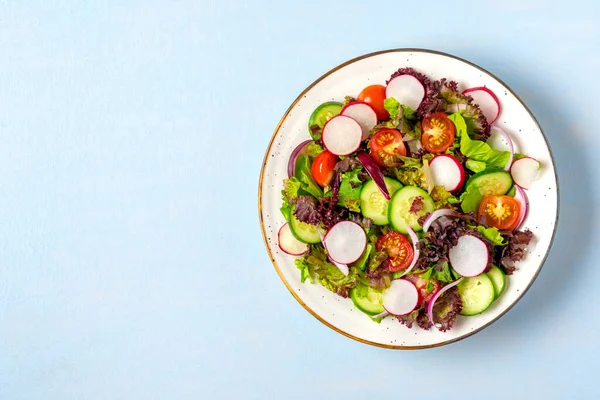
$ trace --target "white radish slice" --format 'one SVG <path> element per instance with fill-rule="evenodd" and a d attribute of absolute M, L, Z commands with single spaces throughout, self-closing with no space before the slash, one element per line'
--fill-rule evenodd
<path fill-rule="evenodd" d="M 523 189 L 517 185 L 515 187 L 516 191 L 515 198 L 520 204 L 520 216 L 517 224 L 515 230 L 520 228 L 527 215 L 528 211 L 528 199 Z"/>
<path fill-rule="evenodd" d="M 359 123 L 353 118 L 343 115 L 337 115 L 329 120 L 324 126 L 322 132 L 322 141 L 327 150 L 336 155 L 347 155 L 357 150 L 362 140 L 362 129 Z"/>
<path fill-rule="evenodd" d="M 414 284 L 404 279 L 399 279 L 391 282 L 390 287 L 384 292 L 382 305 L 386 311 L 390 314 L 399 316 L 407 314 L 414 310 L 418 303 L 418 292 Z"/>
<path fill-rule="evenodd" d="M 409 273 L 414 267 L 415 266 L 420 255 L 420 251 L 418 245 L 419 240 L 414 230 L 407 226 L 406 227 L 406 228 L 411 239 L 412 244 L 413 248 L 413 258 L 410 264 L 407 269 L 406 268 L 402 274 L 401 274 L 399 278 Z"/>
<path fill-rule="evenodd" d="M 392 79 L 388 84 L 386 88 L 386 98 L 393 98 L 401 104 L 409 107 L 414 110 L 417 110 L 425 95 L 425 90 L 422 84 L 418 79 L 411 75 L 405 74 Z"/>
<path fill-rule="evenodd" d="M 340 113 L 342 115 L 350 117 L 354 119 L 358 122 L 362 129 L 362 135 L 361 142 L 368 138 L 371 130 L 378 122 L 376 113 L 371 106 L 366 103 L 362 102 L 353 102 L 344 107 Z"/>
<path fill-rule="evenodd" d="M 294 236 L 288 223 L 285 223 L 280 229 L 278 233 L 278 243 L 281 250 L 288 254 L 296 256 L 302 255 L 306 253 L 309 249 L 309 245 L 304 243 L 300 241 Z"/>
<path fill-rule="evenodd" d="M 465 179 L 465 174 L 464 169 L 459 161 L 453 155 L 442 154 L 433 158 L 430 163 L 430 169 L 433 179 L 434 184 L 442 186 L 449 192 L 453 192 L 461 188 Z"/>
<path fill-rule="evenodd" d="M 467 234 L 460 237 L 456 245 L 449 249 L 449 260 L 452 267 L 458 274 L 464 277 L 472 277 L 480 275 L 487 267 L 489 260 L 489 252 L 488 248 L 484 242 L 478 238 L 471 235 Z"/>
<path fill-rule="evenodd" d="M 367 241 L 366 235 L 364 229 L 356 223 L 351 221 L 341 221 L 334 225 L 327 233 L 323 239 L 323 243 L 332 260 L 338 263 L 347 265 L 358 260 L 364 251 Z"/>
<path fill-rule="evenodd" d="M 455 211 L 454 210 L 445 208 L 446 209 L 440 209 L 435 211 L 428 216 L 423 225 L 423 232 L 427 232 L 433 222 L 439 218 L 443 216 L 458 216 L 459 214 Z"/>
<path fill-rule="evenodd" d="M 541 163 L 537 160 L 533 158 L 529 157 L 524 157 L 513 162 L 510 171 L 512 177 L 515 183 L 519 186 L 524 189 L 529 189 L 535 180 L 536 181 L 538 179 L 541 171 Z"/>
<path fill-rule="evenodd" d="M 497 97 L 491 90 L 486 87 L 476 87 L 474 88 L 467 89 L 462 93 L 468 95 L 472 97 L 475 104 L 477 104 L 490 125 L 496 121 L 499 116 L 500 112 L 500 103 Z"/>
<path fill-rule="evenodd" d="M 436 302 L 440 296 L 448 290 L 457 285 L 461 282 L 463 278 L 461 277 L 455 281 L 445 286 L 436 293 L 429 302 L 427 310 L 429 319 L 434 326 L 436 325 L 434 321 L 433 314 L 433 308 Z"/>

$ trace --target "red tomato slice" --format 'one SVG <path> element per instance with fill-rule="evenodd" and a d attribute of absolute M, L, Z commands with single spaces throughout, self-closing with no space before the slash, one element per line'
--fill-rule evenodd
<path fill-rule="evenodd" d="M 338 160 L 337 156 L 326 150 L 317 155 L 312 164 L 311 169 L 311 173 L 313 178 L 320 186 L 324 187 L 329 185 L 333 177 L 334 172 L 334 168 Z"/>
<path fill-rule="evenodd" d="M 395 231 L 391 231 L 378 239 L 376 246 L 377 251 L 385 252 L 388 256 L 388 258 L 385 262 L 387 267 L 390 272 L 396 272 L 407 268 L 413 260 L 414 254 L 413 247 L 405 236 L 400 233 Z"/>
<path fill-rule="evenodd" d="M 406 148 L 400 132 L 395 129 L 385 128 L 377 131 L 371 138 L 369 142 L 370 152 L 376 163 L 381 166 L 386 167 L 397 167 L 403 164 L 402 163 L 398 156 L 406 156 Z"/>
<path fill-rule="evenodd" d="M 363 89 L 358 96 L 357 100 L 364 102 L 368 104 L 375 110 L 378 120 L 387 120 L 390 116 L 388 112 L 384 106 L 384 101 L 386 97 L 386 90 L 385 86 L 379 85 L 372 85 Z"/>
<path fill-rule="evenodd" d="M 422 129 L 422 134 L 421 141 L 426 150 L 432 153 L 443 153 L 453 144 L 455 137 L 455 127 L 453 123 L 444 112 L 436 112 L 431 114 L 431 116 L 423 119 L 421 127 Z"/>
<path fill-rule="evenodd" d="M 516 228 L 521 212 L 521 206 L 515 198 L 508 196 L 486 196 L 480 201 L 478 214 L 479 219 L 484 218 L 487 225 L 495 227 L 502 231 L 508 231 Z"/>
<path fill-rule="evenodd" d="M 482 199 L 478 211 L 478 218 L 484 218 L 487 225 L 491 227 L 495 227 L 500 230 L 510 230 L 514 229 L 519 221 L 521 211 L 519 202 L 511 196 L 503 195 L 499 196 L 487 196 Z"/>
<path fill-rule="evenodd" d="M 412 275 L 407 275 L 403 278 L 413 283 L 418 290 L 419 296 L 418 306 L 420 306 L 424 303 L 427 303 L 435 294 L 441 287 L 441 285 L 439 281 L 435 279 L 431 279 L 427 280 L 422 278 L 418 275 L 414 274 Z M 428 283 L 432 284 L 429 293 L 427 290 Z"/>

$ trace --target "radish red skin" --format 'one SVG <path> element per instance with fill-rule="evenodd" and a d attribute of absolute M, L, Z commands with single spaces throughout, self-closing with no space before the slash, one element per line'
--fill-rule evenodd
<path fill-rule="evenodd" d="M 309 247 L 308 245 L 305 246 L 305 250 L 297 253 L 285 248 L 286 247 L 282 245 L 282 241 L 281 239 L 286 229 L 289 229 L 289 224 L 285 223 L 280 229 L 278 232 L 278 245 L 281 250 L 287 254 L 294 256 L 300 256 L 304 254 L 308 251 Z"/>
<path fill-rule="evenodd" d="M 468 95 L 473 92 L 478 91 L 483 91 L 490 95 L 495 102 L 496 104 L 497 109 L 495 117 L 489 121 L 488 122 L 490 125 L 494 123 L 498 118 L 500 114 L 501 110 L 500 102 L 497 96 L 488 88 L 484 86 L 480 87 L 476 87 L 467 89 L 462 93 Z"/>

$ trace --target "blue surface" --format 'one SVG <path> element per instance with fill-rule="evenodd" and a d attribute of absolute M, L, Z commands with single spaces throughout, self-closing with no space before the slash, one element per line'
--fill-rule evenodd
<path fill-rule="evenodd" d="M 443 398 L 539 398 L 556 399 L 593 398 L 599 368 L 599 233 L 598 122 L 600 6 L 593 1 L 571 1 L 551 6 L 542 1 L 427 2 L 427 9 L 396 0 L 369 6 L 366 1 L 295 2 L 189 1 L 79 1 L 0 1 L 0 399 L 286 399 Z M 529 105 L 547 134 L 556 158 L 561 188 L 561 218 L 555 244 L 538 280 L 520 303 L 497 323 L 466 340 L 438 349 L 405 353 L 375 348 L 347 339 L 321 324 L 300 307 L 278 279 L 264 248 L 257 218 L 257 182 L 264 152 L 279 118 L 300 91 L 328 69 L 363 53 L 395 47 L 420 47 L 441 50 L 471 60 L 499 76 Z"/>

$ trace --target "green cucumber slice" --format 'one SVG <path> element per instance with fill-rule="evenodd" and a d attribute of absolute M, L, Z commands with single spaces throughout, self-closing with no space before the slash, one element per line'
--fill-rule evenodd
<path fill-rule="evenodd" d="M 311 136 L 315 141 L 321 138 L 321 133 L 315 134 L 311 128 L 313 125 L 317 125 L 321 130 L 327 121 L 335 116 L 339 115 L 343 107 L 341 103 L 332 101 L 321 104 L 314 110 L 309 119 L 308 124 L 308 129 Z"/>
<path fill-rule="evenodd" d="M 321 240 L 317 230 L 317 227 L 313 225 L 305 223 L 297 219 L 294 214 L 295 206 L 290 210 L 289 219 L 289 224 L 292 234 L 299 240 L 304 243 L 312 244 L 321 242 Z"/>
<path fill-rule="evenodd" d="M 466 188 L 467 188 L 471 185 L 477 185 L 482 196 L 503 195 L 509 191 L 514 184 L 510 175 L 507 171 L 499 170 L 487 170 L 474 175 L 467 181 Z"/>
<path fill-rule="evenodd" d="M 382 304 L 383 300 L 383 291 L 369 287 L 369 286 L 361 283 L 350 290 L 350 296 L 355 306 L 363 312 L 371 316 L 379 314 L 385 311 Z"/>
<path fill-rule="evenodd" d="M 487 273 L 488 276 L 491 280 L 494 287 L 494 291 L 495 295 L 494 300 L 500 297 L 500 295 L 504 292 L 506 285 L 506 276 L 504 272 L 498 267 L 494 265 Z"/>
<path fill-rule="evenodd" d="M 377 225 L 386 225 L 389 223 L 388 216 L 389 202 L 383 195 L 374 180 L 370 179 L 363 186 L 361 190 L 360 197 L 361 204 L 360 206 L 363 216 L 371 219 Z M 402 184 L 396 180 L 388 177 L 384 177 L 384 181 L 391 197 L 398 189 L 402 188 Z"/>
<path fill-rule="evenodd" d="M 467 316 L 471 316 L 479 314 L 487 310 L 494 300 L 495 296 L 494 286 L 491 280 L 487 274 L 484 273 L 478 276 L 470 278 L 464 278 L 457 286 L 458 292 L 462 300 L 463 304 L 461 315 Z"/>
<path fill-rule="evenodd" d="M 416 232 L 422 230 L 422 226 L 418 222 L 421 217 L 426 214 L 434 211 L 434 202 L 430 195 L 422 189 L 416 186 L 405 186 L 396 191 L 389 202 L 388 217 L 390 223 L 394 229 L 404 234 L 408 233 L 407 227 L 411 228 Z M 423 204 L 420 210 L 416 214 L 410 211 L 414 201 L 419 195 L 423 200 Z"/>

